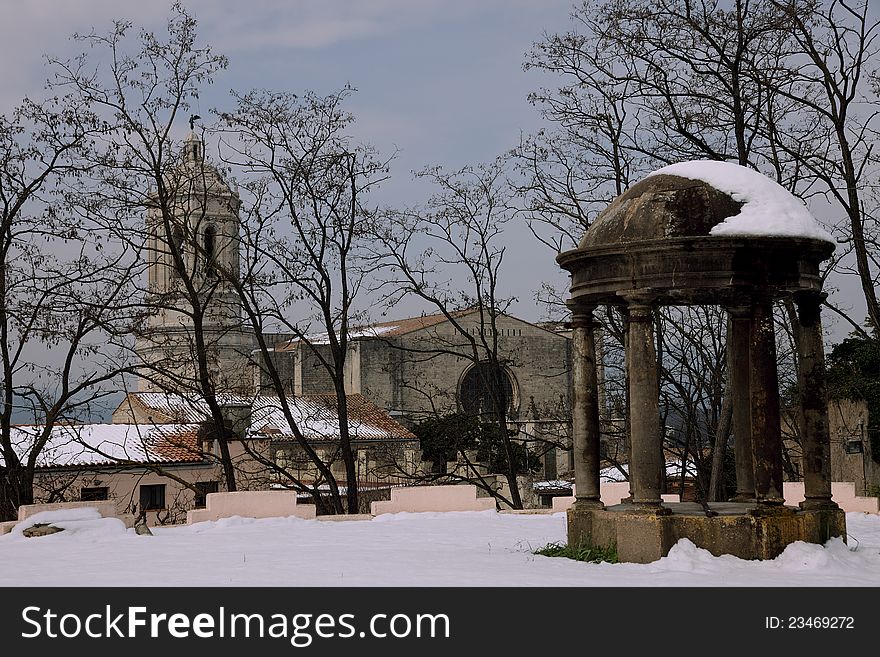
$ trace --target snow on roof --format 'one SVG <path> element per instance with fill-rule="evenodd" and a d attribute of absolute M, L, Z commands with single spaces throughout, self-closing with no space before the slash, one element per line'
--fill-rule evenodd
<path fill-rule="evenodd" d="M 608 483 L 622 482 L 627 480 L 628 472 L 628 463 L 623 463 L 616 467 L 608 467 L 600 470 L 600 481 Z M 681 460 L 667 460 L 666 465 L 666 476 L 670 478 L 679 478 L 681 475 Z M 685 472 L 686 476 L 696 476 L 696 468 L 693 462 L 687 461 Z"/>
<path fill-rule="evenodd" d="M 300 431 L 308 440 L 338 440 L 340 431 L 337 401 L 335 395 L 311 395 L 290 398 L 291 415 Z M 353 440 L 382 440 L 393 439 L 414 440 L 415 436 L 394 420 L 383 410 L 373 404 L 361 395 L 347 395 L 347 403 L 350 434 Z M 274 434 L 288 438 L 294 438 L 278 398 L 273 397 L 260 397 L 255 400 L 250 431 L 268 434 Z"/>
<path fill-rule="evenodd" d="M 66 424 L 53 427 L 50 437 L 37 460 L 38 467 L 61 467 L 107 465 L 122 463 L 166 463 L 199 462 L 204 458 L 198 448 L 197 425 L 187 424 L 169 424 L 154 426 L 123 424 Z M 38 424 L 12 427 L 11 436 L 16 455 L 23 459 L 27 458 L 35 440 L 41 435 L 43 427 Z M 5 465 L 4 458 L 0 454 L 0 465 Z"/>
<path fill-rule="evenodd" d="M 339 421 L 336 395 L 326 394 L 288 397 L 292 417 L 303 435 L 310 440 L 339 440 Z M 354 440 L 386 440 L 391 439 L 414 440 L 415 436 L 394 420 L 383 410 L 359 394 L 347 395 L 350 434 Z M 170 422 L 201 423 L 211 415 L 208 406 L 203 399 L 191 399 L 178 395 L 163 393 L 130 393 L 129 397 L 149 414 L 153 423 Z M 251 410 L 250 432 L 276 436 L 292 440 L 293 435 L 278 398 L 271 396 L 260 396 L 252 397 L 228 394 L 218 395 L 220 405 L 234 405 L 249 406 Z"/>
<path fill-rule="evenodd" d="M 572 490 L 573 482 L 565 480 L 546 480 L 544 481 L 537 481 L 533 482 L 532 487 L 534 491 Z"/>
<path fill-rule="evenodd" d="M 800 237 L 817 239 L 833 243 L 834 239 L 818 222 L 807 209 L 803 202 L 773 180 L 753 169 L 741 166 L 735 163 L 709 160 L 694 160 L 670 165 L 652 172 L 649 176 L 664 174 L 702 181 L 729 195 L 735 200 L 744 203 L 740 213 L 711 228 L 710 235 L 750 235 Z"/>
<path fill-rule="evenodd" d="M 348 332 L 348 339 L 358 339 L 379 337 L 385 334 L 392 334 L 398 329 L 398 325 L 376 325 L 374 326 L 368 326 L 352 328 Z M 305 340 L 312 344 L 329 344 L 329 334 L 326 332 L 305 335 Z M 299 342 L 294 339 L 293 343 Z"/>
<path fill-rule="evenodd" d="M 348 335 L 350 339 L 358 339 L 401 336 L 438 325 L 448 321 L 448 317 L 442 313 L 437 313 L 376 323 L 368 325 L 350 328 Z M 305 335 L 306 340 L 312 344 L 328 344 L 329 340 L 327 332 Z M 479 312 L 474 307 L 461 310 L 450 312 L 450 317 L 458 318 Z M 285 351 L 296 347 L 301 341 L 297 339 L 292 339 L 287 343 L 276 347 L 276 351 Z"/>
<path fill-rule="evenodd" d="M 203 398 L 192 398 L 170 393 L 152 392 L 138 392 L 129 394 L 119 407 L 124 408 L 130 400 L 137 403 L 149 413 L 154 413 L 150 416 L 151 422 L 158 424 L 177 423 L 199 423 L 205 421 L 210 415 L 210 410 Z M 218 403 L 222 406 L 251 406 L 254 402 L 254 398 L 249 396 L 221 393 L 216 396 Z"/>

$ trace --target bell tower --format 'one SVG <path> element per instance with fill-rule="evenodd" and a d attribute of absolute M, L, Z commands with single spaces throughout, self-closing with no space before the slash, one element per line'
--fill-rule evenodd
<path fill-rule="evenodd" d="M 147 303 L 151 310 L 142 334 L 137 338 L 136 351 L 147 376 L 140 378 L 139 389 L 143 391 L 191 387 L 185 383 L 195 376 L 200 355 L 196 332 L 201 333 L 204 354 L 218 390 L 237 391 L 242 381 L 250 380 L 246 371 L 252 340 L 250 334 L 243 329 L 241 305 L 235 286 L 240 270 L 240 245 L 239 196 L 226 182 L 218 169 L 206 160 L 203 140 L 192 130 L 184 140 L 178 164 L 164 177 L 164 200 L 154 193 L 155 201 L 146 213 L 147 247 Z"/>

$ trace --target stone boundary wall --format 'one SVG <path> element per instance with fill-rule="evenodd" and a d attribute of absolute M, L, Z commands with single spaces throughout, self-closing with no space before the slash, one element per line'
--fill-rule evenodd
<path fill-rule="evenodd" d="M 101 500 L 99 501 L 80 501 L 49 503 L 40 503 L 20 506 L 18 510 L 18 521 L 20 522 L 40 512 L 70 509 L 87 508 L 91 507 L 97 509 L 102 517 L 116 517 L 116 509 L 115 502 L 111 500 Z"/>
<path fill-rule="evenodd" d="M 296 491 L 239 491 L 231 492 L 209 493 L 206 497 L 206 508 L 187 511 L 187 524 L 205 521 L 213 521 L 228 517 L 237 516 L 254 518 L 295 517 L 306 519 L 313 519 L 317 516 L 315 506 L 311 504 L 297 505 Z"/>
<path fill-rule="evenodd" d="M 20 506 L 18 510 L 18 520 L 1 524 L 5 527 L 0 528 L 0 534 L 8 533 L 14 525 L 25 520 L 38 513 L 46 511 L 56 511 L 68 509 L 95 508 L 103 518 L 117 518 L 123 521 L 127 529 L 134 527 L 135 517 L 131 514 L 117 514 L 116 502 L 112 500 L 100 500 L 98 501 L 81 501 L 46 503 L 40 503 Z"/>
<path fill-rule="evenodd" d="M 866 497 L 855 495 L 855 482 L 832 482 L 832 500 L 838 504 L 844 512 L 860 512 L 876 514 L 880 513 L 880 498 L 874 497 Z M 785 504 L 789 506 L 796 506 L 805 499 L 803 482 L 783 482 L 783 495 L 785 499 Z"/>
<path fill-rule="evenodd" d="M 391 489 L 391 501 L 377 501 L 372 503 L 371 510 L 373 515 L 403 512 L 431 512 L 496 510 L 495 498 L 478 498 L 476 485 L 442 485 L 440 486 L 420 486 Z"/>

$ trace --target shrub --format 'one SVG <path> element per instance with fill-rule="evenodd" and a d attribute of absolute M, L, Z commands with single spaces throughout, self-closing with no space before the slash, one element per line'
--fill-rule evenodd
<path fill-rule="evenodd" d="M 579 561 L 594 563 L 608 562 L 609 563 L 618 563 L 618 558 L 615 546 L 606 547 L 579 545 L 580 546 L 570 546 L 564 543 L 557 542 L 548 544 L 534 551 L 534 554 L 543 556 L 554 557 L 563 557 Z"/>

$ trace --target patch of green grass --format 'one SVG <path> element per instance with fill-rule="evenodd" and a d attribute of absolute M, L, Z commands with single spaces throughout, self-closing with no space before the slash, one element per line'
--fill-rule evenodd
<path fill-rule="evenodd" d="M 564 543 L 557 542 L 551 543 L 534 551 L 534 554 L 551 557 L 563 557 L 575 560 L 594 563 L 599 563 L 603 562 L 614 563 L 618 563 L 618 555 L 615 547 L 581 546 L 570 546 Z"/>

